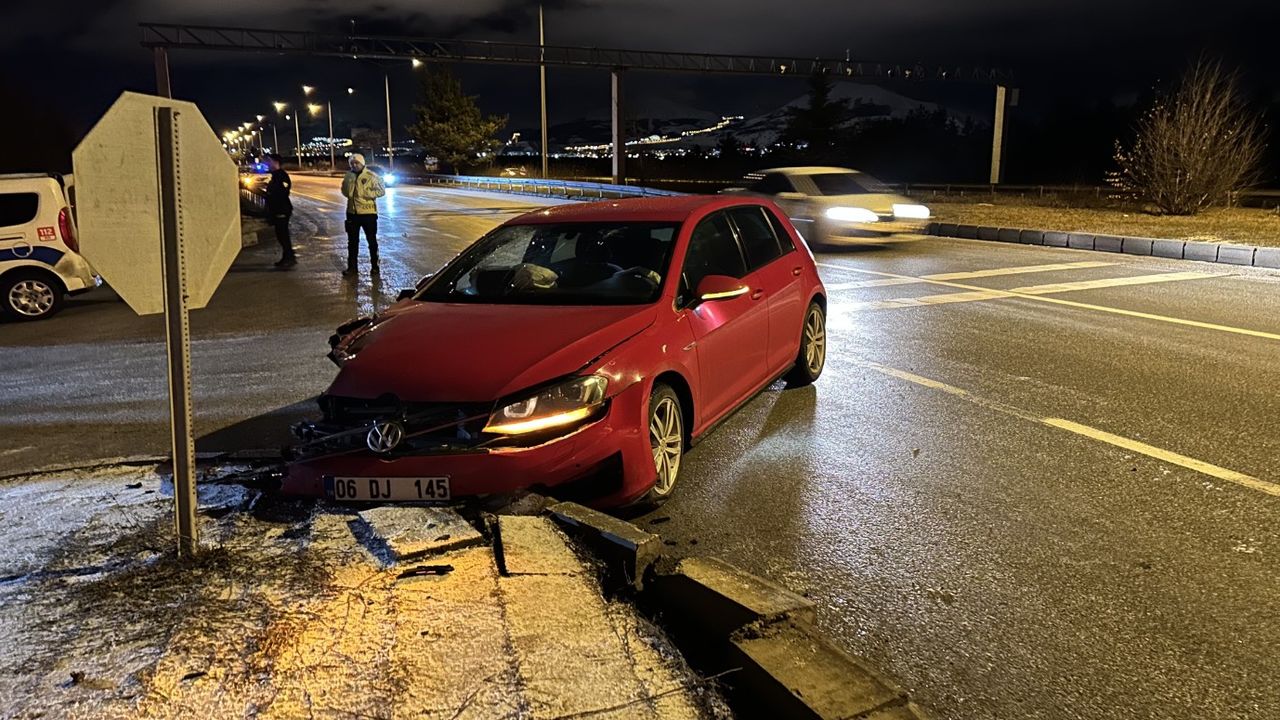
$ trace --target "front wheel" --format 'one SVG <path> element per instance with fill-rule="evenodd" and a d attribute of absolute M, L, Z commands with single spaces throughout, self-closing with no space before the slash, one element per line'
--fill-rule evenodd
<path fill-rule="evenodd" d="M 648 431 L 655 468 L 656 478 L 653 486 L 640 502 L 644 505 L 655 507 L 665 502 L 671 495 L 676 484 L 683 454 L 685 437 L 683 412 L 679 397 L 671 387 L 660 383 L 654 387 L 650 397 L 648 419 Z"/>
<path fill-rule="evenodd" d="M 816 381 L 824 368 L 827 349 L 825 327 L 825 312 L 817 302 L 811 302 L 806 312 L 801 334 L 801 344 L 795 364 L 786 377 L 787 385 L 794 387 L 806 386 Z"/>

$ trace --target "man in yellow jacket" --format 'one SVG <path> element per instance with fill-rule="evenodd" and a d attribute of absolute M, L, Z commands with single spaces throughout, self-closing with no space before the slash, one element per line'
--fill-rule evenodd
<path fill-rule="evenodd" d="M 348 263 L 344 275 L 349 276 L 357 273 L 357 266 L 360 230 L 364 230 L 369 252 L 371 273 L 379 273 L 379 261 L 377 239 L 377 199 L 385 196 L 385 187 L 380 176 L 366 168 L 364 156 L 357 153 L 350 156 L 350 171 L 344 176 L 341 189 L 342 195 L 348 199 L 345 228 L 348 236 Z"/>

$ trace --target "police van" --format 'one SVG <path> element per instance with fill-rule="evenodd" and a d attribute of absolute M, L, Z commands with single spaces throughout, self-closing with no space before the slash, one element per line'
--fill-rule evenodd
<path fill-rule="evenodd" d="M 69 178 L 48 174 L 0 174 L 0 314 L 11 320 L 28 321 L 49 317 L 61 309 L 66 297 L 93 289 L 98 281 L 88 262 L 80 255 L 73 209 L 74 187 Z"/>

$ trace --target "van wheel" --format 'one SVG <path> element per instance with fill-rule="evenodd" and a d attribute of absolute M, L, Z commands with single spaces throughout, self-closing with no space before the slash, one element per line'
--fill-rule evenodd
<path fill-rule="evenodd" d="M 8 316 L 19 321 L 33 321 L 48 317 L 60 311 L 65 301 L 65 294 L 60 284 L 46 273 L 22 270 L 9 273 L 0 279 L 0 306 Z"/>

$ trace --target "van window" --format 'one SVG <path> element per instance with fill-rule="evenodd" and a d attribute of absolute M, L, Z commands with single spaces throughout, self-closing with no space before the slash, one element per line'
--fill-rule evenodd
<path fill-rule="evenodd" d="M 27 224 L 36 218 L 39 206 L 39 198 L 37 193 L 0 193 L 0 227 L 9 227 Z"/>

